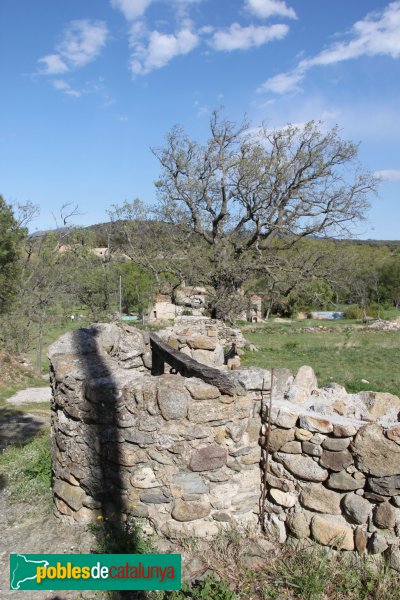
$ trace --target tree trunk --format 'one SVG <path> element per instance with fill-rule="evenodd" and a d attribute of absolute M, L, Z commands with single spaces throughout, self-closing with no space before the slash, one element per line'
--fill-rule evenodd
<path fill-rule="evenodd" d="M 37 350 L 37 360 L 36 369 L 39 374 L 41 374 L 42 370 L 42 359 L 43 337 L 43 332 L 44 328 L 42 320 L 39 325 L 38 345 Z"/>
<path fill-rule="evenodd" d="M 47 312 L 46 308 L 42 313 L 40 318 L 39 325 L 38 343 L 37 352 L 37 360 L 36 369 L 39 374 L 43 373 L 42 372 L 42 359 L 43 341 L 44 329 L 46 320 Z"/>

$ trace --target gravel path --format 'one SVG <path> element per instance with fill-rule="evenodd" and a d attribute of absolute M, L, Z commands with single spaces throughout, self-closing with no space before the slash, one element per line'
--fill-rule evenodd
<path fill-rule="evenodd" d="M 37 403 L 50 402 L 51 398 L 51 389 L 49 385 L 45 387 L 28 388 L 19 391 L 11 397 L 7 399 L 7 402 L 16 405 L 20 405 L 30 403 Z"/>

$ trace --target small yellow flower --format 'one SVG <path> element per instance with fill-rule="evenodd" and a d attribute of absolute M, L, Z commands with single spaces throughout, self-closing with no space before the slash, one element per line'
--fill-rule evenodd
<path fill-rule="evenodd" d="M 103 516 L 99 515 L 97 518 L 97 520 L 102 520 L 103 518 Z"/>

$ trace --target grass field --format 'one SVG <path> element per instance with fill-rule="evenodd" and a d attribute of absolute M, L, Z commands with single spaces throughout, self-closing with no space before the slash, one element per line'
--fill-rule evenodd
<path fill-rule="evenodd" d="M 325 322 L 308 320 L 297 322 L 262 324 L 255 326 L 244 326 L 243 331 L 245 337 L 259 348 L 259 352 L 246 352 L 242 359 L 242 365 L 252 365 L 264 368 L 289 368 L 294 374 L 301 365 L 310 365 L 315 371 L 320 387 L 332 381 L 345 386 L 348 391 L 353 392 L 364 390 L 386 391 L 400 396 L 400 331 L 375 331 L 348 321 Z M 312 332 L 306 330 L 311 327 L 317 329 Z M 363 378 L 369 383 L 362 383 Z"/>

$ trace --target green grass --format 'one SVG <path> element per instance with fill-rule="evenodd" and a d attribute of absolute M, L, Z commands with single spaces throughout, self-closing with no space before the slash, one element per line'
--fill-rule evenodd
<path fill-rule="evenodd" d="M 17 502 L 25 502 L 37 507 L 40 504 L 46 504 L 50 505 L 51 499 L 51 468 L 50 439 L 49 432 L 47 431 L 38 435 L 31 441 L 21 446 L 8 446 L 0 455 L 0 476 L 4 482 L 8 490 L 10 500 Z"/>
<path fill-rule="evenodd" d="M 357 324 L 349 325 L 349 321 L 333 322 L 307 321 L 288 324 L 274 323 L 266 325 L 261 324 L 256 327 L 247 327 L 243 329 L 245 337 L 259 348 L 259 352 L 246 352 L 242 359 L 242 364 L 258 366 L 264 368 L 288 368 L 295 374 L 301 365 L 310 365 L 315 371 L 320 387 L 332 381 L 345 386 L 348 391 L 353 392 L 364 390 L 369 390 L 389 392 L 400 396 L 400 331 L 379 331 L 369 330 Z M 309 326 L 323 328 L 318 332 L 302 331 Z M 362 383 L 362 379 L 368 380 L 368 384 Z"/>
<path fill-rule="evenodd" d="M 103 519 L 96 523 L 89 524 L 88 528 L 93 534 L 95 538 L 95 545 L 94 552 L 102 554 L 145 554 L 155 552 L 151 539 L 143 534 L 141 521 L 137 518 L 129 518 L 124 522 Z"/>
<path fill-rule="evenodd" d="M 400 317 L 400 309 L 392 308 L 385 308 L 382 312 L 381 318 L 386 319 L 395 319 Z"/>
<path fill-rule="evenodd" d="M 192 585 L 183 585 L 182 591 L 166 592 L 162 600 L 234 600 L 239 600 L 240 597 L 233 593 L 230 589 L 228 583 L 224 580 L 218 580 L 213 575 L 209 574 L 202 580 L 196 582 Z"/>

